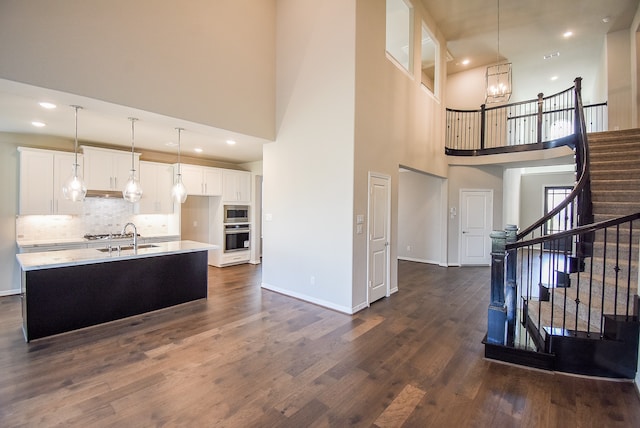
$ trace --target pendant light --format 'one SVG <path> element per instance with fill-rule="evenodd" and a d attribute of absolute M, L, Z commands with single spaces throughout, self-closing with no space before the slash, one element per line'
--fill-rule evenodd
<path fill-rule="evenodd" d="M 142 195 L 143 191 L 141 186 L 135 175 L 135 162 L 134 143 L 135 137 L 134 128 L 135 122 L 139 119 L 130 117 L 131 125 L 132 144 L 131 153 L 131 169 L 130 175 L 124 189 L 122 193 L 124 199 L 132 203 L 135 203 L 139 201 Z"/>
<path fill-rule="evenodd" d="M 500 63 L 500 0 L 497 0 L 497 56 L 496 65 L 487 67 L 486 74 L 486 94 L 485 103 L 508 102 L 512 93 L 512 63 Z"/>
<path fill-rule="evenodd" d="M 181 168 L 180 160 L 181 142 L 181 132 L 184 128 L 175 128 L 178 132 L 178 161 L 177 172 L 175 182 L 172 188 L 172 197 L 176 203 L 184 203 L 187 198 L 187 191 L 182 181 Z"/>
<path fill-rule="evenodd" d="M 78 169 L 79 166 L 78 161 L 78 134 L 77 130 L 78 124 L 78 110 L 83 108 L 81 106 L 74 105 L 70 106 L 75 109 L 75 130 L 74 155 L 75 153 L 74 163 L 72 166 L 72 174 L 65 182 L 62 189 L 64 198 L 75 202 L 84 200 L 87 192 L 87 188 L 85 182 L 83 181 Z"/>

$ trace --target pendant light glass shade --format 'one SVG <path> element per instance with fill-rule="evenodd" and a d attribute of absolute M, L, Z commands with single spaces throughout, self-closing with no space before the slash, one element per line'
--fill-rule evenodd
<path fill-rule="evenodd" d="M 172 188 L 172 196 L 173 200 L 177 203 L 184 203 L 187 198 L 187 192 L 186 188 L 183 183 L 181 174 L 177 174 L 175 182 Z"/>
<path fill-rule="evenodd" d="M 75 202 L 80 201 L 84 201 L 87 191 L 86 185 L 82 178 L 78 169 L 79 166 L 78 161 L 78 140 L 77 136 L 78 114 L 78 110 L 82 108 L 82 107 L 75 105 L 71 106 L 75 109 L 75 129 L 74 152 L 75 156 L 73 165 L 72 166 L 72 174 L 65 182 L 62 189 L 64 198 Z"/>
<path fill-rule="evenodd" d="M 131 156 L 132 158 L 130 175 L 125 185 L 125 187 L 122 193 L 124 199 L 132 203 L 136 203 L 141 199 L 143 192 L 142 188 L 138 180 L 135 175 L 135 165 L 134 142 L 135 138 L 134 127 L 135 122 L 138 119 L 130 117 L 129 119 L 131 122 L 132 143 Z"/>
<path fill-rule="evenodd" d="M 184 128 L 175 128 L 178 132 L 178 161 L 177 172 L 174 184 L 172 188 L 172 196 L 173 200 L 177 203 L 184 203 L 187 198 L 187 190 L 183 183 L 182 179 L 180 159 L 181 137 L 181 132 Z"/>

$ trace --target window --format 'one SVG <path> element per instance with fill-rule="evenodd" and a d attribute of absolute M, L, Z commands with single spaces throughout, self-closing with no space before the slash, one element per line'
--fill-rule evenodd
<path fill-rule="evenodd" d="M 386 50 L 391 57 L 410 73 L 412 72 L 413 59 L 412 26 L 412 7 L 403 0 L 386 0 Z"/>
<path fill-rule="evenodd" d="M 422 23 L 421 42 L 421 83 L 426 88 L 434 95 L 438 95 L 439 75 L 439 43 L 424 22 Z"/>
<path fill-rule="evenodd" d="M 551 234 L 565 231 L 572 228 L 573 202 L 572 202 L 545 223 L 544 230 L 544 234 Z M 554 209 L 563 202 L 572 191 L 572 187 L 568 186 L 549 186 L 544 188 L 544 213 L 545 215 Z M 545 249 L 552 249 L 558 251 L 567 251 L 571 249 L 571 237 L 570 237 L 545 243 Z"/>

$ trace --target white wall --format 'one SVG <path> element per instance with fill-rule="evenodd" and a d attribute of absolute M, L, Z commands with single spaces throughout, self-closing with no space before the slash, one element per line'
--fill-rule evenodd
<path fill-rule="evenodd" d="M 0 206 L 0 296 L 19 293 L 20 287 L 20 271 L 15 257 L 17 249 L 16 244 L 16 215 L 18 211 L 18 181 L 19 177 L 17 144 L 9 135 L 0 133 L 0 194 L 2 194 L 2 202 Z"/>
<path fill-rule="evenodd" d="M 488 189 L 493 190 L 493 230 L 503 230 L 505 226 L 503 220 L 503 166 L 479 166 L 475 167 L 463 166 L 451 166 L 449 176 L 449 209 L 453 206 L 458 214 L 453 218 L 449 217 L 448 228 L 448 265 L 456 266 L 460 264 L 459 248 L 460 226 L 459 211 L 460 189 Z"/>
<path fill-rule="evenodd" d="M 414 6 L 414 45 L 419 47 L 421 22 L 425 21 L 440 44 L 440 66 L 441 80 L 440 91 L 433 96 L 421 87 L 420 76 L 420 51 L 416 50 L 411 73 L 404 71 L 387 58 L 385 51 L 385 0 L 357 0 L 356 33 L 357 46 L 356 59 L 355 156 L 353 214 L 366 214 L 368 207 L 368 174 L 373 171 L 391 177 L 391 193 L 390 290 L 397 289 L 397 263 L 392 262 L 397 258 L 398 220 L 398 170 L 400 165 L 440 177 L 447 177 L 447 164 L 444 152 L 444 116 L 446 76 L 446 41 L 433 20 L 418 2 L 411 2 Z M 353 271 L 353 299 L 355 308 L 366 304 L 367 276 L 367 234 L 354 234 Z"/>
<path fill-rule="evenodd" d="M 181 228 L 180 230 L 181 238 L 185 240 L 191 240 L 201 242 L 210 242 L 210 229 L 213 223 L 209 207 L 209 197 L 189 195 L 184 203 L 180 205 L 181 213 Z"/>
<path fill-rule="evenodd" d="M 76 94 L 272 140 L 274 136 L 275 88 L 275 0 L 191 0 L 187 2 L 146 0 L 120 0 L 64 1 L 31 0 L 27 1 L 2 1 L 0 8 L 0 78 Z"/>
<path fill-rule="evenodd" d="M 352 262 L 353 166 L 354 162 L 353 135 L 355 64 L 355 3 L 338 0 L 283 0 L 277 2 L 277 141 L 265 145 L 263 153 L 263 201 L 264 231 L 262 280 L 265 287 L 345 312 L 352 312 Z"/>
<path fill-rule="evenodd" d="M 632 85 L 631 78 L 631 57 L 630 53 L 631 45 L 629 37 L 629 30 L 622 30 L 617 32 L 608 34 L 606 43 L 607 55 L 607 63 L 608 111 L 608 124 L 610 130 L 623 129 L 627 129 L 631 127 L 631 105 L 633 101 L 631 90 Z"/>
<path fill-rule="evenodd" d="M 532 224 L 544 215 L 544 188 L 550 186 L 569 186 L 573 187 L 576 181 L 575 172 L 543 172 L 535 173 L 526 173 L 522 175 L 521 180 L 520 219 L 517 224 L 521 230 Z"/>
<path fill-rule="evenodd" d="M 563 91 L 573 86 L 575 77 L 583 77 L 582 95 L 585 104 L 596 103 L 606 101 L 606 93 L 603 94 L 601 81 L 603 72 L 602 68 L 604 53 L 604 46 L 595 46 L 594 50 L 603 54 L 595 56 L 599 60 L 593 60 L 592 64 L 594 68 L 585 72 L 583 76 L 573 76 L 553 82 L 547 79 L 540 79 L 538 74 L 533 73 L 534 79 L 527 81 L 518 76 L 517 69 L 513 70 L 513 93 L 509 103 L 537 99 L 537 94 L 541 92 L 546 96 Z M 447 107 L 454 109 L 466 109 L 471 110 L 480 109 L 481 105 L 485 103 L 486 74 L 486 67 L 475 67 L 449 76 L 446 91 Z"/>
<path fill-rule="evenodd" d="M 443 179 L 436 177 L 407 170 L 402 170 L 399 175 L 398 194 L 398 244 L 397 255 L 401 259 L 436 264 L 444 264 L 447 260 L 441 260 L 441 249 L 443 244 L 441 239 L 442 221 L 442 197 L 441 193 Z"/>
<path fill-rule="evenodd" d="M 454 109 L 471 110 L 480 109 L 481 105 L 485 103 L 486 74 L 486 67 L 477 67 L 466 71 L 453 74 L 447 77 L 446 96 L 447 102 L 446 107 Z"/>
<path fill-rule="evenodd" d="M 520 209 L 521 187 L 522 168 L 505 168 L 503 175 L 503 195 L 504 199 L 503 210 L 503 218 L 505 226 L 509 224 L 518 225 L 520 220 Z"/>

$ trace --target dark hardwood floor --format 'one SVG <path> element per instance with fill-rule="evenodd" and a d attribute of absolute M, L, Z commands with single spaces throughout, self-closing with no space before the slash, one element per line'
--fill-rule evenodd
<path fill-rule="evenodd" d="M 246 265 L 224 268 L 209 268 L 209 299 L 25 344 L 22 336 L 20 299 L 15 296 L 0 298 L 0 427 L 92 426 L 137 427 L 153 426 L 298 427 L 357 426 L 400 427 L 640 427 L 640 402 L 633 383 L 602 381 L 529 370 L 484 360 L 482 340 L 485 334 L 489 289 L 489 268 L 446 268 L 409 262 L 399 262 L 399 292 L 352 316 L 343 314 L 260 289 L 261 266 Z"/>

